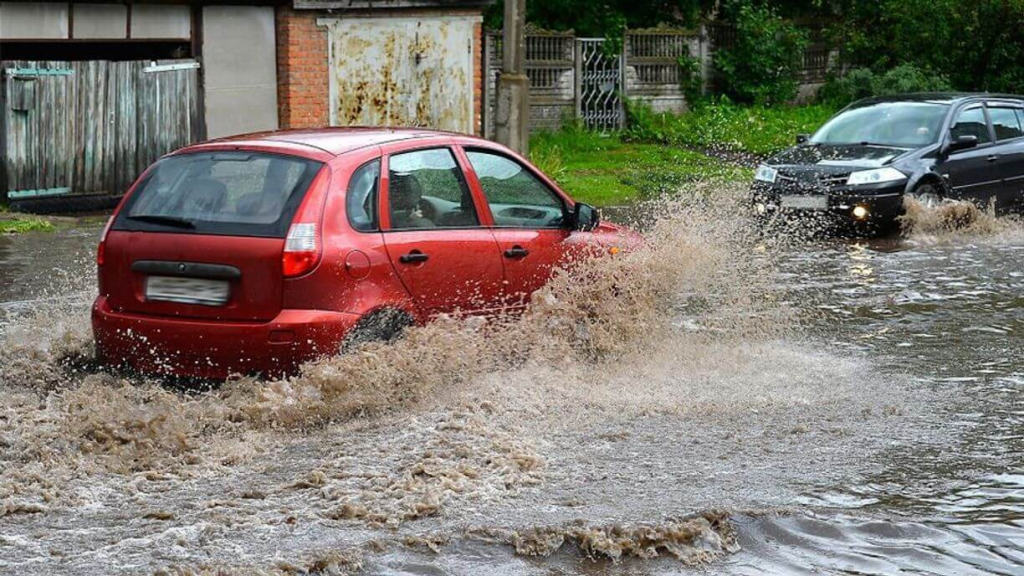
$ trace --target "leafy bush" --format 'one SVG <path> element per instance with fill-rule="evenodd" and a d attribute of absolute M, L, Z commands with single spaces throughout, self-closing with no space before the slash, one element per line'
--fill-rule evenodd
<path fill-rule="evenodd" d="M 685 114 L 656 113 L 648 106 L 640 102 L 632 101 L 627 104 L 629 124 L 623 136 L 628 141 L 655 143 L 761 155 L 767 155 L 793 145 L 796 134 L 813 132 L 835 113 L 835 107 L 825 104 L 802 106 L 740 106 L 725 98 L 701 103 Z"/>
<path fill-rule="evenodd" d="M 911 64 L 902 64 L 882 74 L 877 74 L 867 68 L 857 68 L 844 75 L 831 78 L 821 89 L 818 94 L 819 100 L 838 106 L 842 106 L 859 99 L 874 96 L 918 92 L 934 92 L 951 90 L 952 86 L 947 77 L 917 67 Z"/>
<path fill-rule="evenodd" d="M 737 101 L 769 106 L 789 102 L 796 96 L 798 87 L 796 76 L 802 66 L 803 52 L 809 41 L 805 32 L 783 19 L 769 6 L 753 0 L 733 0 L 726 8 L 726 12 L 731 15 L 736 28 L 736 40 L 734 46 L 716 52 L 715 61 L 725 83 L 726 93 Z"/>
<path fill-rule="evenodd" d="M 688 55 L 678 57 L 678 61 L 680 77 L 680 86 L 687 103 L 692 107 L 703 97 L 703 82 L 701 62 L 699 59 Z"/>

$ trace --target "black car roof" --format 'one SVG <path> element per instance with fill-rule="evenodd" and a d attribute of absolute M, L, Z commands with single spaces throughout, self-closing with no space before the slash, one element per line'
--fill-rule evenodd
<path fill-rule="evenodd" d="M 887 102 L 926 102 L 946 104 L 954 104 L 962 101 L 976 99 L 1010 99 L 1024 101 L 1024 96 L 994 93 L 973 92 L 934 92 L 932 93 L 914 93 L 879 96 L 863 99 L 854 103 L 855 106 Z"/>

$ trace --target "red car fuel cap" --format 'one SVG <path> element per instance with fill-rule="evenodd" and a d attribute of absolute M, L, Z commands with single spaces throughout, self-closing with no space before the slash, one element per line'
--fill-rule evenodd
<path fill-rule="evenodd" d="M 361 279 L 365 278 L 369 275 L 371 267 L 371 263 L 366 254 L 357 250 L 353 250 L 347 256 L 345 262 L 345 268 L 347 273 L 354 279 Z"/>

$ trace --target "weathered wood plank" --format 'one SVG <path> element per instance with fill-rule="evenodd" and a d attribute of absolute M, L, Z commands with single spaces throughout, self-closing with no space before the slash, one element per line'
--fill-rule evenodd
<path fill-rule="evenodd" d="M 31 83 L 10 81 L 5 77 L 0 89 L 0 113 L 5 149 L 0 151 L 0 158 L 7 173 L 6 190 L 45 190 L 69 188 L 75 193 L 123 193 L 140 173 L 160 156 L 197 140 L 202 134 L 198 71 L 192 66 L 175 67 L 191 60 L 171 60 L 160 64 L 171 64 L 172 68 L 143 72 L 149 62 L 118 62 L 96 61 L 68 62 L 0 62 L 0 67 L 44 70 L 67 69 L 71 74 L 41 74 L 32 78 Z M 13 108 L 16 101 L 29 103 L 23 110 Z"/>

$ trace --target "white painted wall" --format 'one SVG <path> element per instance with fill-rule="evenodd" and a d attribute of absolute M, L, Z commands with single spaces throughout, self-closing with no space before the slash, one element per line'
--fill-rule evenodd
<path fill-rule="evenodd" d="M 273 7 L 233 6 L 208 6 L 203 9 L 203 40 L 202 55 L 205 98 L 205 114 L 208 137 L 214 138 L 250 132 L 276 129 L 278 125 L 277 108 L 276 45 Z"/>

